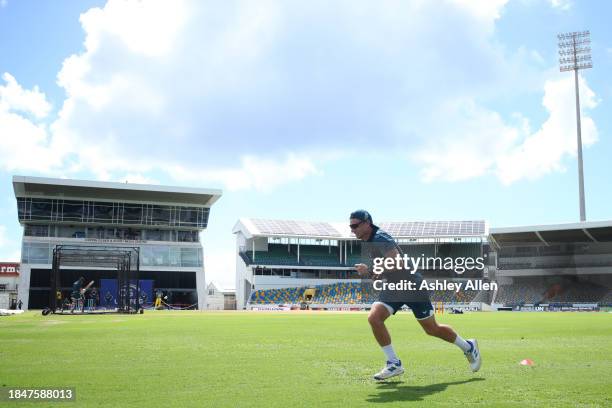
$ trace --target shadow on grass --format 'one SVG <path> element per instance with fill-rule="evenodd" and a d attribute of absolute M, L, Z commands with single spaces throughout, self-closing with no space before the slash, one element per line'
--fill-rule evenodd
<path fill-rule="evenodd" d="M 442 383 L 427 385 L 423 386 L 407 385 L 400 381 L 380 383 L 377 388 L 382 391 L 377 395 L 372 396 L 365 401 L 376 403 L 380 403 L 396 401 L 422 401 L 424 397 L 437 393 L 445 391 L 448 386 L 465 384 L 473 382 L 484 381 L 484 378 L 471 378 L 467 380 Z"/>

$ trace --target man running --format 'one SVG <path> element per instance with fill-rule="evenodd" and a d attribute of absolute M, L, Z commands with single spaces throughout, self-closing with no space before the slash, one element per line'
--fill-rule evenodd
<path fill-rule="evenodd" d="M 384 289 L 380 294 L 379 300 L 373 303 L 368 317 L 368 321 L 375 337 L 386 357 L 386 365 L 381 371 L 374 375 L 374 380 L 384 380 L 404 373 L 404 369 L 400 360 L 393 348 L 390 335 L 384 323 L 387 318 L 395 313 L 405 305 L 409 307 L 425 332 L 429 335 L 442 339 L 459 347 L 467 358 L 473 372 L 479 371 L 481 364 L 481 359 L 477 341 L 473 339 L 465 340 L 454 331 L 450 326 L 436 323 L 432 305 L 426 292 L 400 295 Z M 370 214 L 364 210 L 358 210 L 350 214 L 350 229 L 357 238 L 362 241 L 365 254 L 371 263 L 375 257 L 394 258 L 403 255 L 400 248 L 391 236 L 375 225 Z M 413 274 L 404 270 L 391 270 L 386 272 L 383 277 L 388 281 L 398 282 L 406 278 L 419 284 L 423 277 L 418 273 Z M 369 266 L 364 263 L 354 265 L 360 276 L 366 277 L 370 275 Z"/>

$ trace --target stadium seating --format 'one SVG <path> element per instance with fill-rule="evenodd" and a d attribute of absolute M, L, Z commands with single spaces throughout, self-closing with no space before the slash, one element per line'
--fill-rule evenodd
<path fill-rule="evenodd" d="M 287 252 L 287 245 L 270 244 L 268 247 L 268 251 L 256 251 L 254 256 L 252 251 L 242 252 L 248 259 L 248 264 L 273 265 L 298 265 L 297 260 L 297 255 L 292 252 Z"/>
<path fill-rule="evenodd" d="M 300 264 L 308 266 L 342 266 L 339 259 L 339 254 L 336 247 L 334 247 L 330 250 L 328 246 L 310 245 L 305 245 L 300 247 Z"/>
<path fill-rule="evenodd" d="M 346 283 L 337 283 L 329 285 L 318 286 L 313 302 L 314 303 L 329 304 L 351 304 L 370 303 L 374 300 L 375 293 L 369 289 L 370 285 L 359 282 L 348 282 Z"/>
<path fill-rule="evenodd" d="M 533 282 L 526 282 L 520 281 L 510 285 L 500 285 L 495 302 L 507 305 L 514 305 L 524 303 L 534 303 L 541 300 L 546 289 L 542 281 L 533 279 Z"/>
<path fill-rule="evenodd" d="M 315 295 L 311 302 L 317 304 L 355 304 L 370 303 L 375 300 L 375 293 L 369 289 L 370 285 L 365 285 L 360 282 L 342 282 L 326 285 L 320 285 L 314 286 L 315 291 Z M 298 304 L 304 301 L 303 296 L 304 288 L 282 288 L 280 289 L 256 290 L 250 295 L 249 304 Z"/>
<path fill-rule="evenodd" d="M 303 288 L 283 288 L 279 289 L 257 290 L 250 295 L 249 303 L 254 304 L 299 304 L 303 292 Z"/>
<path fill-rule="evenodd" d="M 371 284 L 359 282 L 342 282 L 325 285 L 320 285 L 314 286 L 315 294 L 311 302 L 315 304 L 358 304 L 371 303 L 378 299 L 378 295 L 372 288 Z M 298 304 L 304 301 L 303 296 L 304 288 L 282 288 L 278 289 L 257 290 L 252 293 L 248 303 L 252 304 Z M 452 291 L 435 291 L 430 293 L 432 302 L 459 303 L 470 303 L 479 292 L 474 290 L 456 292 Z"/>
<path fill-rule="evenodd" d="M 542 303 L 597 303 L 604 304 L 609 293 L 609 288 L 589 281 L 584 279 L 579 280 L 574 277 L 565 277 L 558 276 L 545 278 L 536 277 L 526 278 L 515 278 L 513 283 L 509 285 L 500 285 L 495 302 L 510 306 L 525 304 Z"/>
<path fill-rule="evenodd" d="M 599 304 L 603 306 L 612 306 L 612 289 L 610 289 L 605 296 L 600 299 Z"/>
<path fill-rule="evenodd" d="M 467 303 L 472 302 L 474 298 L 479 292 L 475 290 L 462 290 L 458 292 L 450 291 L 430 291 L 430 298 L 432 302 L 455 303 Z"/>

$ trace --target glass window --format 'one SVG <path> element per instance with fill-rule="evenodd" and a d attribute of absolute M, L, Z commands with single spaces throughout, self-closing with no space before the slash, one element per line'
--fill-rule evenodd
<path fill-rule="evenodd" d="M 162 245 L 145 245 L 141 247 L 141 264 L 144 266 L 172 266 L 171 264 L 170 247 Z"/>
<path fill-rule="evenodd" d="M 169 264 L 170 263 L 169 254 L 169 248 L 166 246 L 153 246 L 152 249 L 153 256 L 154 260 L 154 264 L 158 266 L 165 266 Z"/>
<path fill-rule="evenodd" d="M 63 208 L 63 220 L 67 220 L 80 221 L 83 219 L 84 209 L 84 202 L 80 201 L 64 201 Z"/>
<path fill-rule="evenodd" d="M 37 263 L 46 264 L 51 263 L 50 258 L 50 253 L 48 244 L 32 243 L 26 243 L 25 247 L 27 254 L 27 258 L 26 262 L 31 263 Z"/>
<path fill-rule="evenodd" d="M 31 209 L 32 219 L 51 219 L 52 205 L 52 200 L 32 199 Z"/>
<path fill-rule="evenodd" d="M 202 227 L 206 227 L 207 225 L 208 220 L 209 216 L 209 208 L 204 208 L 200 209 L 201 212 L 198 225 L 198 226 Z"/>
<path fill-rule="evenodd" d="M 122 219 L 123 208 L 121 203 L 114 203 L 113 214 L 113 219 L 115 223 L 120 223 Z"/>
<path fill-rule="evenodd" d="M 162 207 L 156 206 L 158 207 L 151 207 L 150 211 L 151 217 L 151 223 L 155 225 L 170 225 L 170 207 Z"/>
<path fill-rule="evenodd" d="M 198 235 L 196 231 L 178 231 L 178 241 L 181 242 L 198 242 Z"/>
<path fill-rule="evenodd" d="M 178 267 L 182 266 L 181 265 L 180 260 L 180 247 L 170 246 L 169 249 L 169 266 Z"/>
<path fill-rule="evenodd" d="M 169 238 L 170 232 L 166 230 L 146 230 L 146 238 L 147 240 L 158 241 L 169 241 Z"/>
<path fill-rule="evenodd" d="M 185 207 L 180 207 L 180 224 L 183 225 L 190 225 L 197 226 L 198 210 L 197 208 Z"/>
<path fill-rule="evenodd" d="M 27 215 L 28 215 L 26 209 L 28 204 L 25 198 L 19 198 L 17 199 L 18 207 L 18 216 L 20 220 L 26 219 Z"/>
<path fill-rule="evenodd" d="M 142 246 L 140 250 L 140 261 L 141 265 L 146 266 L 150 266 L 154 265 L 153 253 L 150 246 Z"/>
<path fill-rule="evenodd" d="M 49 226 L 47 225 L 26 225 L 25 228 L 25 235 L 27 236 L 44 237 L 48 237 L 49 235 Z"/>
<path fill-rule="evenodd" d="M 99 221 L 112 221 L 113 213 L 113 207 L 112 203 L 94 203 L 94 220 Z"/>
<path fill-rule="evenodd" d="M 181 266 L 186 267 L 192 267 L 201 266 L 201 261 L 199 258 L 198 248 L 181 248 Z"/>
<path fill-rule="evenodd" d="M 141 232 L 142 231 L 130 228 L 126 231 L 124 239 L 131 240 L 140 240 L 141 238 Z"/>
<path fill-rule="evenodd" d="M 142 205 L 135 206 L 129 205 L 124 205 L 123 220 L 125 224 L 143 224 L 143 210 Z"/>

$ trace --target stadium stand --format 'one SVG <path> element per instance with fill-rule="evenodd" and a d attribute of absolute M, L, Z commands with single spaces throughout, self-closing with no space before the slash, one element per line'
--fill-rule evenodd
<path fill-rule="evenodd" d="M 531 304 L 536 303 L 608 303 L 607 296 L 611 295 L 608 287 L 585 280 L 579 280 L 560 277 L 552 277 L 548 278 L 536 277 L 528 278 L 515 278 L 513 283 L 509 285 L 500 285 L 496 300 L 496 303 L 500 303 L 508 306 L 518 305 L 527 303 Z"/>
<path fill-rule="evenodd" d="M 542 299 L 546 289 L 543 282 L 535 280 L 532 282 L 520 282 L 509 285 L 500 285 L 497 296 L 496 302 L 506 305 L 514 305 L 522 303 L 534 303 Z"/>
<path fill-rule="evenodd" d="M 375 294 L 367 289 L 369 285 L 365 285 L 360 282 L 344 282 L 325 285 L 317 285 L 313 287 L 315 290 L 315 295 L 311 300 L 312 303 L 326 304 L 353 304 L 370 303 L 375 300 Z M 254 304 L 298 304 L 304 301 L 303 295 L 305 288 L 282 288 L 280 289 L 254 290 L 248 302 Z"/>
<path fill-rule="evenodd" d="M 241 218 L 232 229 L 236 236 L 238 261 L 236 265 L 236 294 L 238 308 L 246 308 L 253 305 L 261 305 L 300 304 L 305 289 L 316 289 L 311 299 L 312 304 L 348 305 L 357 304 L 364 308 L 377 297 L 362 286 L 354 267 L 358 263 L 370 263 L 362 255 L 362 243 L 351 233 L 347 220 L 340 222 L 318 222 Z M 484 221 L 416 221 L 412 222 L 382 222 L 377 224 L 394 237 L 406 255 L 410 257 L 456 257 L 481 256 L 486 240 L 488 227 Z M 438 262 L 428 272 L 430 278 L 457 278 L 462 272 L 454 271 L 444 267 Z M 437 298 L 457 302 L 468 302 L 476 296 L 477 292 L 455 294 L 450 292 L 438 294 Z M 478 278 L 484 274 L 482 270 L 461 275 L 461 278 Z"/>
<path fill-rule="evenodd" d="M 313 245 L 305 245 L 300 248 L 300 263 L 307 266 L 342 266 L 339 260 L 339 255 L 336 249 L 331 250 L 325 246 Z"/>
<path fill-rule="evenodd" d="M 609 290 L 605 296 L 601 298 L 601 299 L 599 302 L 600 305 L 607 306 L 612 306 L 612 289 L 610 290 Z"/>
<path fill-rule="evenodd" d="M 324 285 L 317 285 L 313 287 L 315 290 L 315 295 L 311 300 L 312 303 L 319 304 L 356 304 L 371 303 L 377 299 L 377 293 L 371 289 L 371 285 L 367 283 L 357 282 L 343 282 Z M 304 301 L 303 295 L 305 288 L 282 288 L 278 289 L 255 290 L 252 293 L 248 302 L 253 305 L 274 304 L 291 304 L 296 305 Z M 470 303 L 479 293 L 479 291 L 471 290 L 457 292 L 451 291 L 434 291 L 430 293 L 432 302 L 457 303 Z"/>
<path fill-rule="evenodd" d="M 473 301 L 476 296 L 479 292 L 474 290 L 463 290 L 458 292 L 450 291 L 434 291 L 430 292 L 430 298 L 432 302 L 455 303 L 468 303 Z"/>
<path fill-rule="evenodd" d="M 253 292 L 249 301 L 253 304 L 299 304 L 304 288 L 282 288 L 280 289 L 257 290 Z"/>

